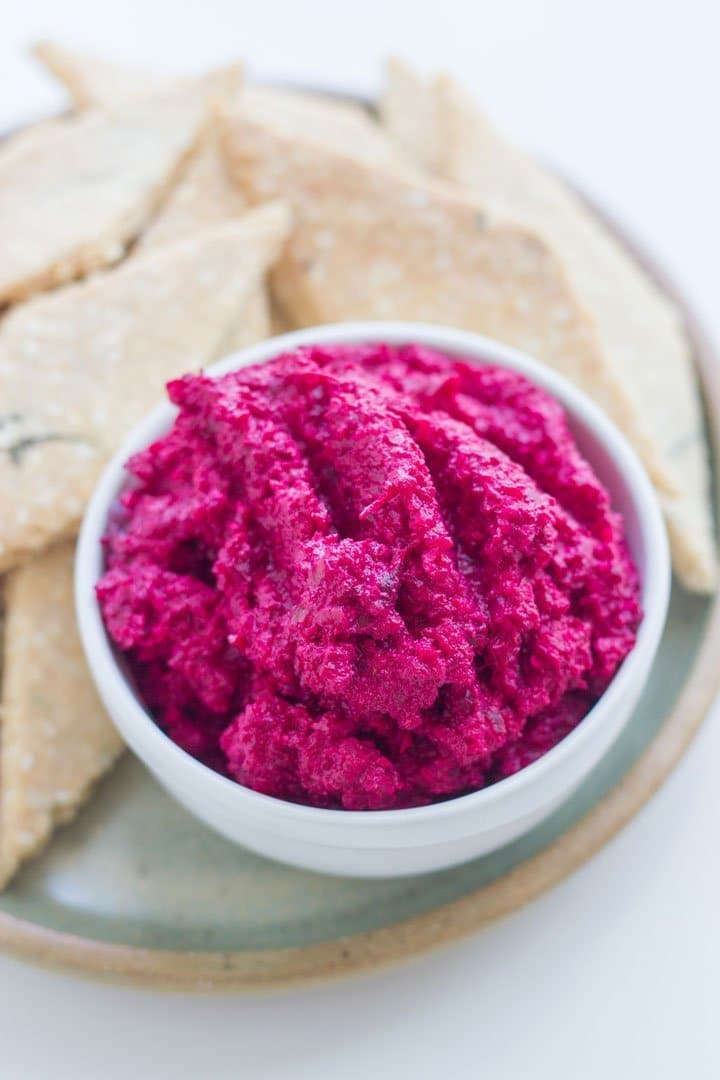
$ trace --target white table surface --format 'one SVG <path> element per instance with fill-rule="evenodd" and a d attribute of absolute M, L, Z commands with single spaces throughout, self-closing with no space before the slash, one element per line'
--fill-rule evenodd
<path fill-rule="evenodd" d="M 0 956 L 0 1075 L 4 1078 L 229 1077 L 334 1078 L 463 1076 L 557 1078 L 691 1077 L 695 1080 L 720 1077 L 720 854 L 720 727 L 711 718 L 670 781 L 620 837 L 572 878 L 522 912 L 454 948 L 395 971 L 332 987 L 254 998 L 167 996 L 77 981 Z M 716 340 L 720 339 L 717 256 L 720 239 L 720 141 L 717 118 L 720 84 L 717 44 L 720 16 L 715 0 L 602 0 L 474 0 L 437 2 L 270 0 L 139 0 L 102 4 L 87 0 L 27 1 L 4 5 L 0 29 L 0 126 L 56 109 L 61 96 L 25 56 L 27 43 L 43 35 L 133 61 L 157 61 L 169 70 L 192 69 L 245 54 L 257 72 L 372 91 L 379 81 L 379 59 L 392 50 L 429 67 L 447 66 L 471 84 L 502 124 L 574 175 L 647 241 L 687 290 Z"/>

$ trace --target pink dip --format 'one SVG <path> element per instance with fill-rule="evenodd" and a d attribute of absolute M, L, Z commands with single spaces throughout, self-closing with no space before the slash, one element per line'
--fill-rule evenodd
<path fill-rule="evenodd" d="M 169 395 L 180 411 L 171 431 L 128 464 L 137 482 L 125 496 L 107 534 L 107 570 L 97 589 L 109 634 L 129 662 L 142 697 L 171 740 L 202 761 L 258 792 L 320 807 L 379 810 L 420 805 L 489 785 L 534 761 L 570 732 L 606 687 L 633 644 L 640 617 L 638 579 L 606 492 L 575 446 L 560 405 L 522 377 L 504 369 L 469 365 L 420 347 L 309 347 L 216 380 L 191 375 L 169 384 Z"/>

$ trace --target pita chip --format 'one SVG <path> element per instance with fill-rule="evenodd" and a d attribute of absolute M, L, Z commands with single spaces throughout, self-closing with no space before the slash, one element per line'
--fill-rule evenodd
<path fill-rule="evenodd" d="M 98 473 L 132 424 L 162 397 L 165 381 L 188 370 L 197 370 L 213 360 L 236 323 L 240 311 L 280 252 L 290 225 L 288 208 L 278 204 L 265 206 L 237 222 L 221 225 L 127 262 L 118 268 L 11 310 L 0 329 L 0 568 L 7 569 L 34 552 L 74 533 Z"/>
<path fill-rule="evenodd" d="M 228 120 L 226 149 L 236 179 L 253 201 L 282 195 L 295 209 L 295 229 L 271 278 L 280 306 L 300 325 L 355 319 L 411 319 L 452 325 L 486 334 L 530 352 L 580 384 L 632 432 L 636 418 L 617 380 L 608 369 L 593 325 L 576 299 L 555 256 L 538 236 L 526 228 L 493 217 L 481 203 L 457 197 L 442 186 L 369 167 L 359 162 L 303 142 L 280 136 L 237 115 Z"/>
<path fill-rule="evenodd" d="M 0 755 L 0 888 L 4 887 L 22 862 L 41 851 L 57 825 L 69 821 L 88 796 L 97 780 L 110 768 L 123 750 L 123 743 L 102 706 L 87 670 L 75 622 L 73 599 L 73 544 L 66 544 L 53 549 L 8 577 L 6 590 L 7 620 L 4 653 Z"/>
<path fill-rule="evenodd" d="M 450 78 L 424 79 L 397 61 L 390 66 L 382 119 L 402 148 L 439 175 L 468 189 L 499 212 L 539 232 L 562 258 L 573 287 L 598 327 L 601 344 L 611 366 L 638 414 L 642 417 L 653 448 L 652 477 L 664 506 L 676 572 L 686 587 L 700 592 L 713 591 L 716 579 L 716 553 L 710 505 L 710 479 L 700 400 L 690 348 L 678 312 L 631 256 L 571 190 L 497 132 L 471 100 Z M 424 107 L 425 150 L 421 131 L 413 129 L 413 100 L 428 102 Z"/>
<path fill-rule="evenodd" d="M 198 142 L 206 117 L 207 103 L 202 96 L 179 93 L 125 106 L 110 112 L 96 110 L 44 126 L 35 138 L 23 140 L 0 151 L 0 231 L 4 239 L 0 253 L 0 303 L 21 300 L 36 292 L 49 289 L 117 261 L 156 210 Z"/>

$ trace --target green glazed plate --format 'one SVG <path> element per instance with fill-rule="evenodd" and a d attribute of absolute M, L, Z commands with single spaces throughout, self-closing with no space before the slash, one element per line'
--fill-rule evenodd
<path fill-rule="evenodd" d="M 459 868 L 417 878 L 367 881 L 324 877 L 275 864 L 230 844 L 205 828 L 171 800 L 136 760 L 126 757 L 74 823 L 57 834 L 46 853 L 27 867 L 0 898 L 0 947 L 67 969 L 155 986 L 203 989 L 254 989 L 329 978 L 403 959 L 462 936 L 522 905 L 569 874 L 629 820 L 670 773 L 704 717 L 719 684 L 720 612 L 716 603 L 674 589 L 667 627 L 649 687 L 623 736 L 571 801 L 533 832 L 508 847 Z M 609 224 L 684 312 L 702 380 L 710 428 L 715 434 L 720 426 L 720 367 L 687 305 L 659 271 L 615 225 Z"/>

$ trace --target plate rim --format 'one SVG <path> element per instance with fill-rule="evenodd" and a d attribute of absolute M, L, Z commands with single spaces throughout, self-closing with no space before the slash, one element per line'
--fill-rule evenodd
<path fill-rule="evenodd" d="M 553 842 L 490 883 L 424 913 L 381 928 L 310 945 L 281 948 L 222 951 L 156 949 L 114 944 L 58 931 L 0 911 L 0 950 L 67 973 L 154 989 L 205 992 L 254 992 L 320 983 L 399 964 L 444 947 L 516 911 L 561 882 L 598 852 L 637 814 L 672 773 L 698 731 L 720 689 L 720 667 L 716 659 L 720 646 L 720 595 L 716 591 L 696 657 L 676 704 L 632 767 L 596 805 Z M 577 195 L 607 227 L 681 313 L 699 374 L 707 413 L 710 450 L 716 469 L 720 473 L 720 359 L 690 301 L 664 268 L 618 219 L 572 182 L 568 181 Z"/>

